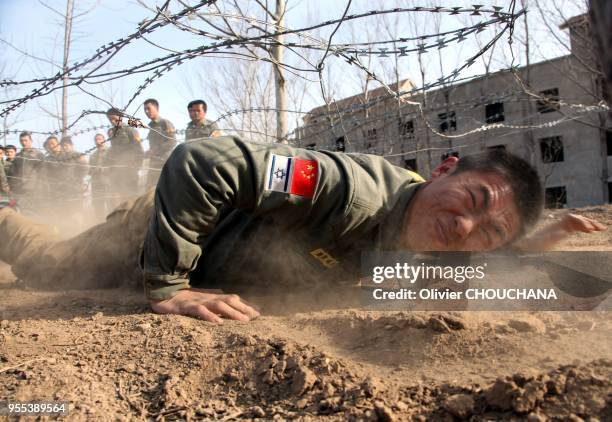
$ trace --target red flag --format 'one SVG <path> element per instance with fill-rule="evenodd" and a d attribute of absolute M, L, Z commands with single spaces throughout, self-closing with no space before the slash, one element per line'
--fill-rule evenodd
<path fill-rule="evenodd" d="M 291 194 L 312 198 L 314 194 L 317 182 L 318 174 L 318 163 L 313 160 L 307 160 L 294 158 L 294 161 L 290 191 Z"/>

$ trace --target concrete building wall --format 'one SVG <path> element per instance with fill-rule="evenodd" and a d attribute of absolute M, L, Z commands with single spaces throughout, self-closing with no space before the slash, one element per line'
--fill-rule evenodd
<path fill-rule="evenodd" d="M 611 160 L 606 153 L 605 127 L 611 127 L 604 113 L 581 114 L 576 120 L 566 117 L 575 115 L 575 108 L 562 104 L 557 111 L 538 113 L 538 99 L 524 92 L 512 73 L 505 71 L 495 73 L 467 82 L 428 92 L 424 99 L 421 94 L 408 99 L 426 104 L 423 115 L 412 105 L 398 105 L 397 100 L 390 99 L 377 103 L 373 108 L 357 110 L 350 109 L 343 113 L 331 113 L 331 119 L 322 114 L 307 120 L 299 132 L 298 145 L 305 146 L 315 144 L 313 148 L 336 150 L 338 139 L 344 139 L 345 152 L 362 152 L 382 155 L 396 165 L 413 167 L 425 177 L 441 162 L 444 154 L 457 153 L 461 156 L 472 154 L 490 147 L 503 146 L 509 151 L 523 157 L 536 166 L 550 195 L 564 187 L 566 194 L 566 206 L 573 207 L 604 203 L 610 200 L 608 182 L 612 182 Z M 600 97 L 594 74 L 572 55 L 531 65 L 529 69 L 529 83 L 534 93 L 556 89 L 561 100 L 570 104 L 594 105 Z M 503 103 L 503 123 L 520 128 L 498 128 L 455 138 L 439 136 L 427 127 L 427 122 L 436 132 L 444 129 L 442 117 L 447 116 L 447 135 L 463 134 L 487 124 L 486 114 L 487 104 Z M 550 163 L 543 157 L 541 143 L 545 142 L 557 146 L 559 139 L 563 148 L 563 159 Z M 524 129 L 519 126 L 545 125 L 560 120 L 559 124 L 533 129 Z M 524 81 L 527 77 L 527 69 L 519 69 L 519 74 Z M 412 125 L 412 131 L 402 130 L 402 124 Z M 449 118 L 454 112 L 454 120 Z"/>

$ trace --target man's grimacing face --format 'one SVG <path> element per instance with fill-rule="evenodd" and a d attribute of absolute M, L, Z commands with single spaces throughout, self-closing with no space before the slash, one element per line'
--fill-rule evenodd
<path fill-rule="evenodd" d="M 11 148 L 10 149 L 6 149 L 6 156 L 8 160 L 12 160 L 15 158 L 16 154 L 16 150 L 15 150 Z"/>
<path fill-rule="evenodd" d="M 511 187 L 504 177 L 496 173 L 474 171 L 470 170 L 457 174 L 453 174 L 458 158 L 452 157 L 443 162 L 432 174 L 432 180 L 418 190 L 407 211 L 400 239 L 400 246 L 415 251 L 488 251 L 496 249 L 504 245 L 514 238 L 520 229 L 520 217 Z"/>

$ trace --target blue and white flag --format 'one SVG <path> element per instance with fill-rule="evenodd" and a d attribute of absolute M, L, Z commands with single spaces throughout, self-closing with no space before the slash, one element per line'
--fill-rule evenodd
<path fill-rule="evenodd" d="M 290 191 L 291 183 L 293 157 L 289 157 L 273 154 L 272 154 L 269 160 L 267 169 L 265 185 L 265 190 L 284 192 L 286 193 Z"/>

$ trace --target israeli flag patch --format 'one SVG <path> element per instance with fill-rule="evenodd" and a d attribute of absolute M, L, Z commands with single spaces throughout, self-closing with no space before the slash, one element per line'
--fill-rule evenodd
<path fill-rule="evenodd" d="M 274 154 L 272 154 L 269 160 L 267 171 L 266 186 L 266 190 L 285 192 L 289 192 L 290 184 L 291 180 L 290 180 L 293 158 Z"/>
<path fill-rule="evenodd" d="M 318 164 L 316 160 L 309 160 L 272 154 L 271 155 L 268 163 L 264 190 L 282 192 L 309 198 L 313 198 L 318 178 Z"/>

